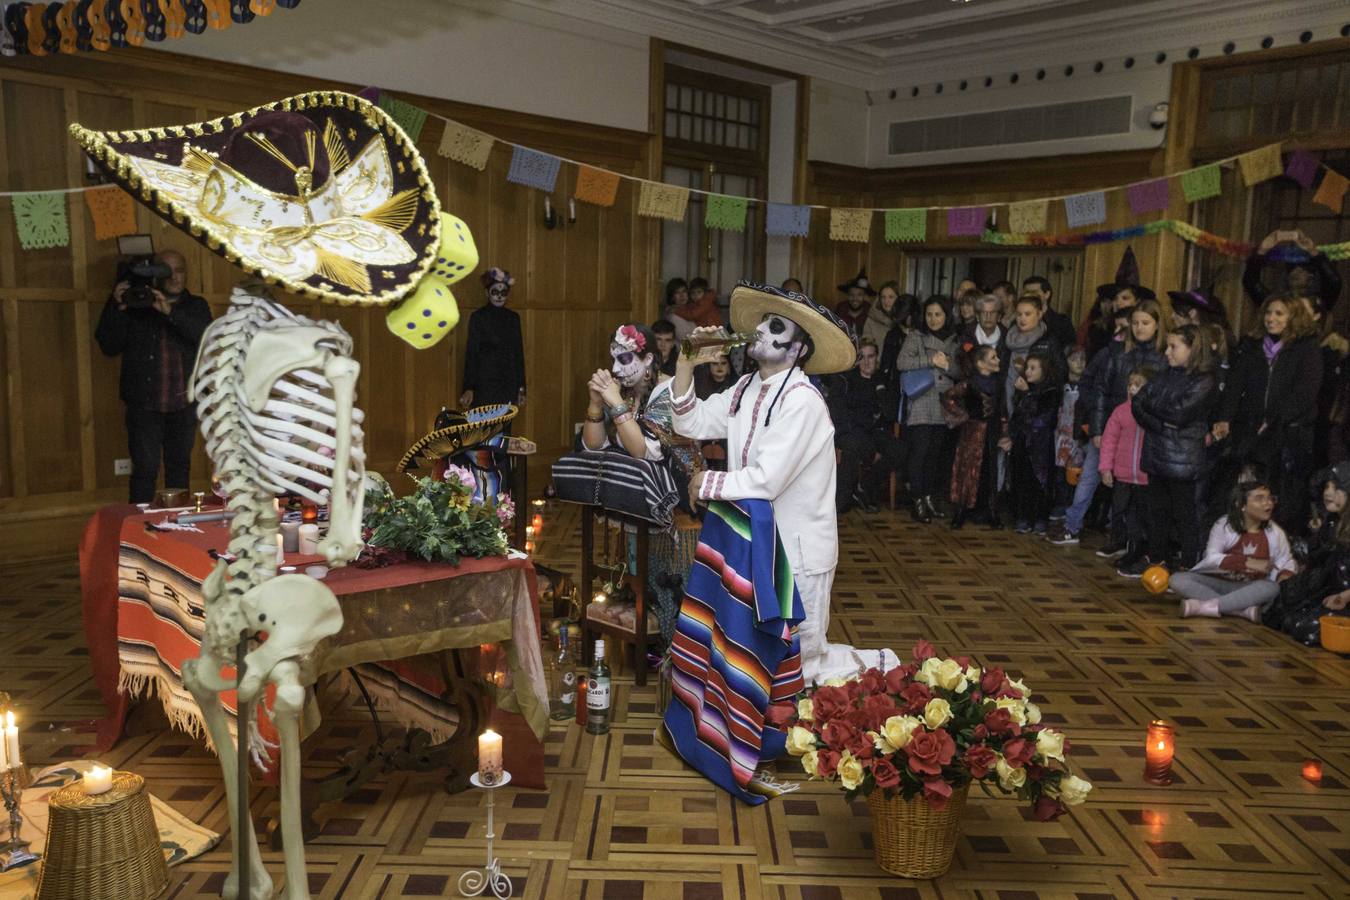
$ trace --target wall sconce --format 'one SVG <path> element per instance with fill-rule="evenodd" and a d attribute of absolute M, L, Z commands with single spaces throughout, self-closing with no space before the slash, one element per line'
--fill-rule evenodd
<path fill-rule="evenodd" d="M 1158 102 L 1149 113 L 1149 125 L 1154 130 L 1161 130 L 1165 128 L 1168 122 L 1170 106 L 1168 102 Z"/>
<path fill-rule="evenodd" d="M 544 217 L 543 221 L 546 229 L 553 230 L 558 224 L 558 217 L 556 213 L 553 209 L 549 198 L 546 194 L 544 198 Z"/>

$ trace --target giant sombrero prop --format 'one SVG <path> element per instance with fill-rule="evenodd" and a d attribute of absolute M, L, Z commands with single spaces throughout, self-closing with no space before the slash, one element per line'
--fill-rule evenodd
<path fill-rule="evenodd" d="M 93 131 L 73 123 L 70 132 L 100 168 L 147 206 L 215 252 L 266 283 L 304 297 L 348 305 L 385 306 L 402 302 L 389 316 L 390 329 L 416 347 L 431 346 L 454 327 L 459 313 L 448 285 L 470 274 L 479 258 L 467 225 L 442 211 L 424 161 L 405 133 L 383 110 L 361 98 L 341 92 L 323 91 L 302 94 L 209 122 L 131 131 Z"/>
<path fill-rule="evenodd" d="M 433 463 L 488 440 L 519 414 L 517 407 L 509 403 L 476 407 L 465 412 L 443 410 L 437 417 L 434 430 L 415 441 L 398 463 L 397 471 L 405 474 L 420 468 L 419 462 L 424 461 Z"/>
<path fill-rule="evenodd" d="M 857 353 L 841 319 L 806 295 L 793 292 L 786 292 L 772 286 L 743 281 L 734 288 L 730 296 L 730 318 L 735 332 L 753 332 L 766 314 L 773 313 L 793 321 L 810 335 L 815 351 L 802 368 L 808 374 L 830 374 L 850 370 L 856 363 Z"/>

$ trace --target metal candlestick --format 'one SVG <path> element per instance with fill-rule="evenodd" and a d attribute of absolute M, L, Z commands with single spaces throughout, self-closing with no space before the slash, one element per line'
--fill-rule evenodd
<path fill-rule="evenodd" d="M 37 860 L 39 856 L 28 851 L 29 842 L 21 838 L 22 817 L 20 811 L 20 803 L 22 791 L 19 781 L 20 769 L 14 768 L 0 773 L 0 789 L 9 818 L 10 837 L 5 849 L 0 852 L 0 872 L 26 865 Z"/>
<path fill-rule="evenodd" d="M 471 869 L 462 874 L 458 883 L 461 896 L 470 897 L 479 896 L 489 890 L 498 898 L 511 897 L 513 886 L 509 876 L 502 871 L 498 860 L 493 854 L 494 828 L 494 791 L 510 783 L 511 774 L 503 770 L 500 779 L 492 783 L 484 782 L 477 771 L 469 777 L 472 785 L 487 792 L 487 842 L 486 855 L 487 863 L 484 869 Z"/>

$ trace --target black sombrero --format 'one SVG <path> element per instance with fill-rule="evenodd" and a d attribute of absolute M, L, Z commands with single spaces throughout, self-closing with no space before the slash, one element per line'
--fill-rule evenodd
<path fill-rule="evenodd" d="M 398 463 L 397 470 L 403 474 L 419 468 L 419 460 L 434 462 L 482 442 L 496 434 L 519 414 L 517 407 L 509 403 L 476 407 L 465 412 L 444 410 L 438 415 L 433 431 L 415 441 Z"/>
<path fill-rule="evenodd" d="M 849 370 L 856 363 L 857 352 L 841 319 L 806 295 L 782 290 L 772 286 L 743 281 L 732 290 L 730 297 L 730 318 L 735 332 L 753 332 L 767 313 L 774 313 L 794 322 L 810 335 L 815 350 L 802 368 L 808 374 L 830 374 Z"/>

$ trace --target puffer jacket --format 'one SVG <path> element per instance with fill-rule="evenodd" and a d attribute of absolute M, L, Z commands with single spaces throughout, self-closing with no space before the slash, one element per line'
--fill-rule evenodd
<path fill-rule="evenodd" d="M 1141 469 L 1142 447 L 1144 432 L 1132 414 L 1130 401 L 1126 401 L 1118 406 L 1112 413 L 1103 432 L 1099 458 L 1099 472 L 1104 475 L 1111 474 L 1116 481 L 1134 485 L 1147 485 L 1148 475 Z"/>
<path fill-rule="evenodd" d="M 1089 435 L 1095 437 L 1103 434 L 1107 422 L 1113 411 L 1128 398 L 1129 374 L 1140 366 L 1154 369 L 1155 376 L 1168 368 L 1165 355 L 1150 345 L 1137 345 L 1132 349 L 1127 349 L 1124 342 L 1111 343 L 1103 352 L 1107 354 L 1094 385 L 1095 389 L 1089 421 Z"/>
<path fill-rule="evenodd" d="M 1131 407 L 1134 418 L 1146 432 L 1140 466 L 1151 477 L 1187 481 L 1198 479 L 1205 464 L 1205 438 L 1209 430 L 1210 414 L 1217 396 L 1217 380 L 1210 372 L 1188 372 L 1183 368 L 1170 368 L 1144 386 L 1133 398 Z"/>
<path fill-rule="evenodd" d="M 944 393 L 953 386 L 957 368 L 956 352 L 957 342 L 955 335 L 942 339 L 930 333 L 914 330 L 904 341 L 896 363 L 896 369 L 900 372 L 931 368 L 935 377 L 934 387 L 917 396 L 906 400 L 907 408 L 906 425 L 948 425 L 942 413 L 941 400 Z M 948 366 L 945 370 L 932 364 L 932 359 L 939 351 L 947 356 Z"/>
<path fill-rule="evenodd" d="M 1322 357 L 1316 336 L 1308 335 L 1292 341 L 1279 352 L 1272 363 L 1266 361 L 1261 338 L 1250 337 L 1243 340 L 1234 356 L 1217 419 L 1230 422 L 1237 453 L 1245 458 L 1248 449 L 1256 443 L 1261 424 L 1267 425 L 1267 433 L 1260 436 L 1277 442 L 1283 440 L 1286 427 L 1312 426 L 1317 417 L 1317 399 L 1323 372 Z"/>

